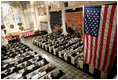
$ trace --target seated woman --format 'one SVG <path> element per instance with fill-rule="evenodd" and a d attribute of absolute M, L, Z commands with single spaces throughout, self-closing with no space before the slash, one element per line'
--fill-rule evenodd
<path fill-rule="evenodd" d="M 44 67 L 40 69 L 39 72 L 40 77 L 46 74 L 45 68 Z"/>
<path fill-rule="evenodd" d="M 30 54 L 34 54 L 35 52 L 32 48 L 30 51 Z"/>
<path fill-rule="evenodd" d="M 13 58 L 8 57 L 6 61 L 5 62 L 5 63 L 9 63 L 13 61 Z"/>
<path fill-rule="evenodd" d="M 38 59 L 34 58 L 33 57 L 32 64 L 36 65 L 37 61 L 37 60 Z"/>
<path fill-rule="evenodd" d="M 37 79 L 46 74 L 46 72 L 44 68 L 41 68 L 38 73 L 34 72 L 32 78 L 33 79 Z"/>
<path fill-rule="evenodd" d="M 38 79 L 40 76 L 38 73 L 34 72 L 33 73 L 32 79 Z"/>

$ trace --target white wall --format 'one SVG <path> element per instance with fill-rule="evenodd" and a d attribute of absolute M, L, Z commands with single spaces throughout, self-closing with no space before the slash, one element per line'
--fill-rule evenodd
<path fill-rule="evenodd" d="M 47 15 L 43 15 L 45 16 L 39 16 L 40 20 L 40 22 L 47 22 Z"/>
<path fill-rule="evenodd" d="M 48 31 L 48 26 L 47 22 L 48 18 L 47 20 L 47 15 L 43 15 L 45 16 L 39 16 L 40 20 L 41 30 L 45 30 Z"/>

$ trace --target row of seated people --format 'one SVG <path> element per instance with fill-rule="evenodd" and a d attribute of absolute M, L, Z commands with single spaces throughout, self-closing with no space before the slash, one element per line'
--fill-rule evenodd
<path fill-rule="evenodd" d="M 45 41 L 47 45 L 48 43 L 51 47 L 52 46 L 56 44 L 60 44 L 58 43 L 62 44 L 62 42 L 71 38 L 73 36 L 67 36 L 67 37 L 63 35 L 59 35 L 61 36 L 54 34 L 48 34 L 40 36 L 39 36 L 34 40 L 38 40 L 40 42 L 45 43 Z M 67 38 L 64 38 L 65 37 Z M 57 38 L 58 38 L 58 39 L 57 40 Z"/>
<path fill-rule="evenodd" d="M 38 30 L 36 31 L 35 32 L 36 35 L 41 35 L 39 36 L 44 35 L 48 33 L 46 30 L 43 30 L 41 31 Z"/>
<path fill-rule="evenodd" d="M 12 35 L 10 36 L 6 36 L 6 38 L 8 41 L 8 43 L 16 42 L 20 41 L 20 39 L 19 35 Z"/>
<path fill-rule="evenodd" d="M 28 31 L 30 32 L 26 32 L 22 34 L 23 37 L 27 37 L 35 35 L 35 32 L 33 31 Z"/>
<path fill-rule="evenodd" d="M 40 36 L 34 39 L 33 44 L 34 44 L 44 49 L 60 58 L 62 58 L 62 59 L 67 61 L 68 59 L 70 58 L 67 57 L 73 57 L 71 58 L 70 59 L 74 59 L 74 62 L 73 60 L 69 60 L 68 62 L 73 63 L 71 64 L 76 64 L 76 60 L 78 60 L 78 58 L 83 60 L 83 42 L 81 38 L 74 35 L 68 34 L 70 35 L 63 36 L 65 35 L 58 35 L 51 33 L 53 34 L 49 34 L 42 36 Z M 64 58 L 66 55 L 66 59 Z"/>
<path fill-rule="evenodd" d="M 23 33 L 22 36 L 26 38 L 26 37 L 30 37 L 39 35 L 43 35 L 47 34 L 47 31 L 43 30 L 44 31 L 31 31 Z"/>
<path fill-rule="evenodd" d="M 42 77 L 56 69 L 57 67 L 52 64 L 51 64 L 44 58 L 39 54 L 33 50 L 28 46 L 22 43 L 18 42 L 14 43 L 12 43 L 5 46 L 1 46 L 4 47 L 1 52 L 2 52 L 1 57 L 2 55 L 1 66 L 1 78 L 4 79 L 21 79 L 19 78 L 26 79 L 37 79 Z M 60 77 L 62 76 L 65 74 L 61 75 L 60 76 Z M 59 77 L 55 77 L 58 79 Z"/>

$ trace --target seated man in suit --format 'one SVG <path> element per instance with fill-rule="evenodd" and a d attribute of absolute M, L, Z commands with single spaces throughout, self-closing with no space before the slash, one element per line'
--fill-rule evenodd
<path fill-rule="evenodd" d="M 15 63 L 10 63 L 10 61 L 6 67 L 7 69 L 15 65 L 13 64 Z"/>
<path fill-rule="evenodd" d="M 7 50 L 5 46 L 3 45 L 2 44 L 1 51 L 3 51 L 7 52 Z"/>
<path fill-rule="evenodd" d="M 6 69 L 8 70 L 4 73 L 6 73 L 5 77 L 11 74 L 11 69 Z"/>
<path fill-rule="evenodd" d="M 63 77 L 64 72 L 61 70 L 59 70 L 59 74 L 54 78 L 59 79 L 62 75 Z"/>
<path fill-rule="evenodd" d="M 38 57 L 38 60 L 36 61 L 39 61 L 43 59 L 40 54 Z"/>
<path fill-rule="evenodd" d="M 33 70 L 27 69 L 29 68 L 24 68 L 24 72 L 23 72 L 22 76 L 24 76 L 31 72 Z"/>
<path fill-rule="evenodd" d="M 10 56 L 13 58 L 18 54 L 14 53 Z"/>
<path fill-rule="evenodd" d="M 5 73 L 2 73 L 1 76 L 1 78 L 4 78 L 6 76 Z"/>
<path fill-rule="evenodd" d="M 47 73 L 53 70 L 55 67 L 54 65 L 50 64 L 46 70 L 45 70 Z"/>
<path fill-rule="evenodd" d="M 44 64 L 47 64 L 48 62 L 44 57 L 43 60 Z"/>
<path fill-rule="evenodd" d="M 34 55 L 30 55 L 28 59 L 30 59 L 34 57 Z"/>
<path fill-rule="evenodd" d="M 29 57 L 25 56 L 24 57 L 22 61 L 23 61 L 23 62 L 28 60 Z"/>
<path fill-rule="evenodd" d="M 27 66 L 29 66 L 33 63 L 31 61 L 27 61 Z"/>
<path fill-rule="evenodd" d="M 50 75 L 51 79 L 55 79 L 55 76 L 58 75 L 57 74 L 55 72 L 51 73 L 51 77 Z"/>
<path fill-rule="evenodd" d="M 34 65 L 35 66 L 31 69 L 34 70 L 35 70 L 41 67 L 39 64 L 38 64 Z"/>
<path fill-rule="evenodd" d="M 20 70 L 21 68 L 16 65 L 15 66 L 15 67 L 12 72 L 16 72 Z"/>
<path fill-rule="evenodd" d="M 7 55 L 7 52 L 3 51 L 1 51 L 1 53 L 3 57 L 0 58 L 2 58 Z M 3 58 L 3 60 L 4 60 L 4 59 Z"/>
<path fill-rule="evenodd" d="M 21 70 L 22 69 L 26 67 L 25 63 L 22 63 L 20 66 Z"/>

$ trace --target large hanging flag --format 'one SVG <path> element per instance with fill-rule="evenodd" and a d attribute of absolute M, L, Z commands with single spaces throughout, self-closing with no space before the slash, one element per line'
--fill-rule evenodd
<path fill-rule="evenodd" d="M 101 6 L 85 6 L 84 9 L 84 58 L 85 62 L 95 67 L 96 68 L 105 72 L 109 72 L 111 69 L 113 63 L 114 57 L 116 53 L 117 45 L 117 6 L 115 5 L 105 5 Z"/>

